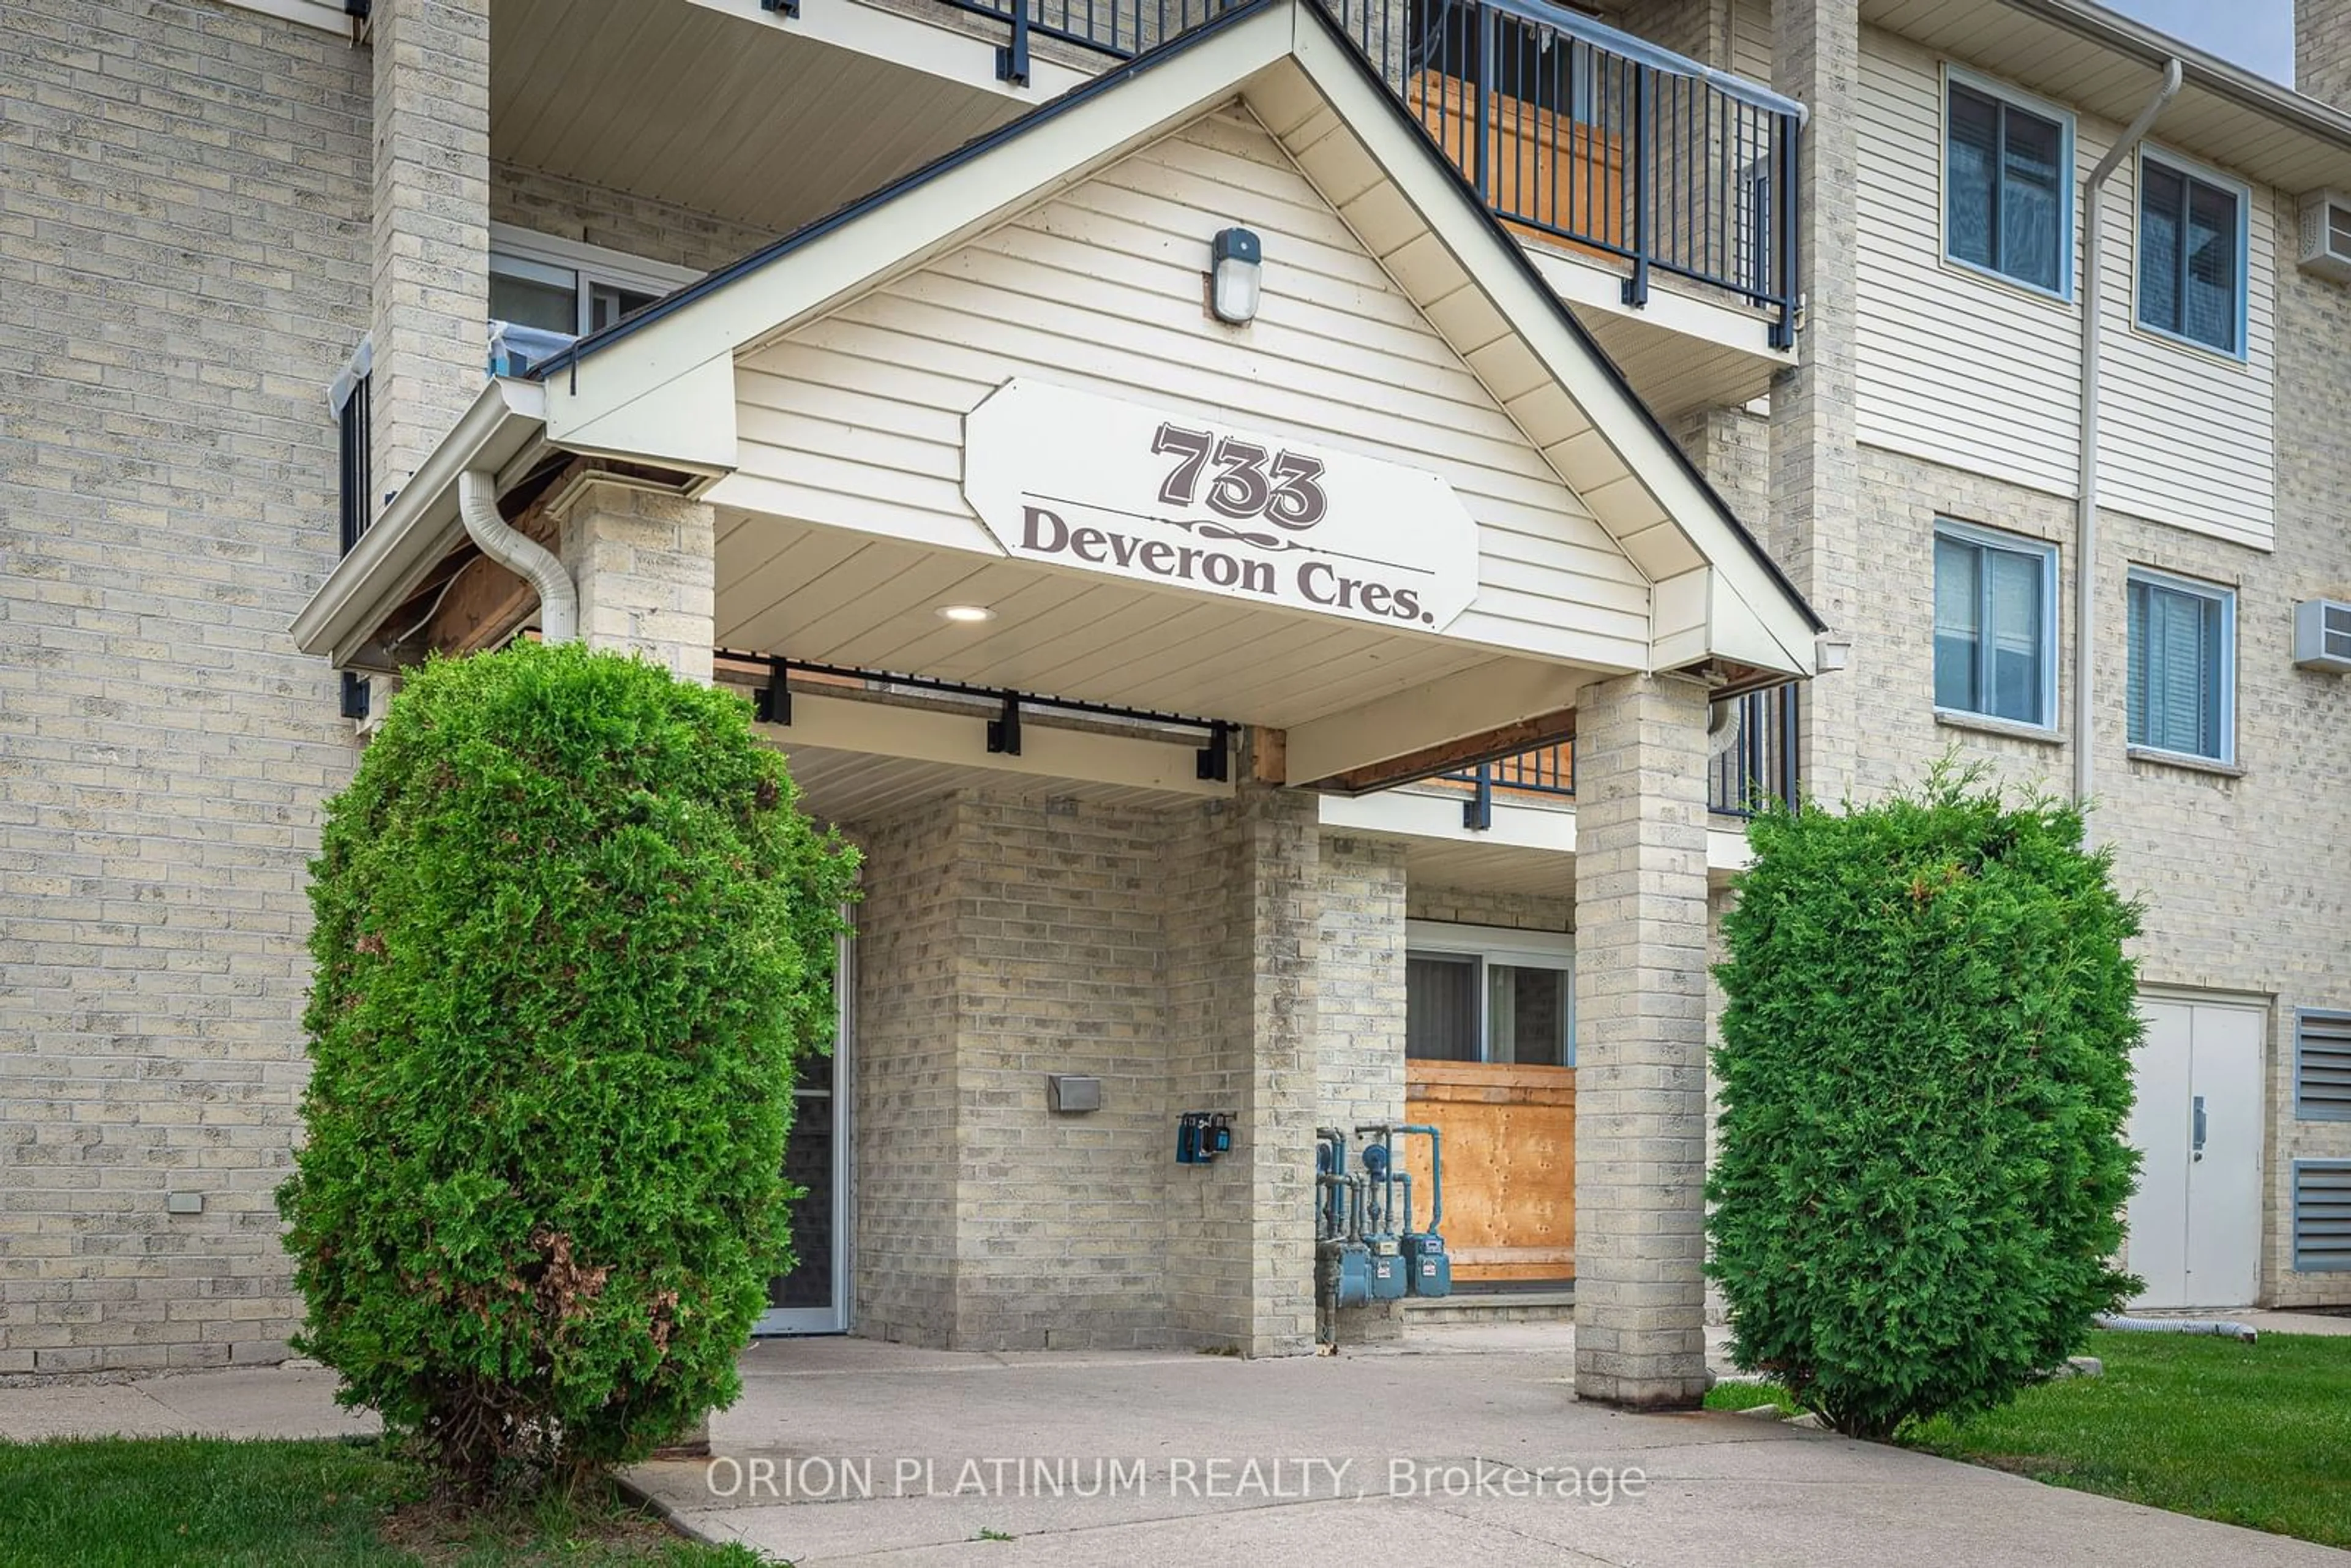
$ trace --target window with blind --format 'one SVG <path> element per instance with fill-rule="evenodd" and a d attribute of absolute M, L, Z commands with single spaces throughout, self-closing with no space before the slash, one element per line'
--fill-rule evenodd
<path fill-rule="evenodd" d="M 2152 154 L 2143 154 L 2140 166 L 2138 284 L 2136 316 L 2140 326 L 2233 356 L 2244 356 L 2247 201 L 2244 188 L 2198 174 Z"/>
<path fill-rule="evenodd" d="M 1942 519 L 1936 526 L 1934 571 L 1934 698 L 1937 708 L 2045 727 L 2055 725 L 2055 627 L 2056 554 L 2054 546 Z"/>
<path fill-rule="evenodd" d="M 1416 923 L 1406 960 L 1406 1056 L 1417 1060 L 1568 1067 L 1574 1065 L 1572 950 L 1564 935 L 1507 933 L 1522 943 L 1552 935 L 1557 951 L 1531 951 L 1520 946 L 1489 945 L 1479 928 Z"/>
<path fill-rule="evenodd" d="M 2063 298 L 2071 294 L 2072 125 L 2070 118 L 2041 106 L 2029 108 L 1978 78 L 1962 78 L 1955 71 L 1946 87 L 1945 246 L 1950 259 Z"/>
<path fill-rule="evenodd" d="M 2227 589 L 2134 570 L 2128 582 L 2127 741 L 2132 747 L 2225 762 L 2233 759 L 2233 593 Z"/>

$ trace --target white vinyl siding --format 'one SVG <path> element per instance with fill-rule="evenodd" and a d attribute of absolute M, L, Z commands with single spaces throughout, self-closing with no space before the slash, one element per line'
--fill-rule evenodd
<path fill-rule="evenodd" d="M 2080 214 L 2074 213 L 2063 300 L 1949 261 L 1943 254 L 1944 61 L 1886 32 L 1865 30 L 1860 82 L 1856 317 L 1857 434 L 1863 442 L 2057 496 L 2073 497 L 2077 484 Z M 2266 193 L 2256 187 L 2249 205 L 2246 358 L 2239 363 L 2132 328 L 2137 244 L 2136 180 L 2126 167 L 2105 191 L 2100 490 L 2105 507 L 2265 549 L 2272 543 L 2274 479 L 2273 220 Z M 2078 210 L 2080 183 L 2119 129 L 2084 116 L 2076 119 L 2067 201 Z"/>
<path fill-rule="evenodd" d="M 1192 411 L 1437 472 L 1450 482 L 1480 528 L 1479 596 L 1447 630 L 1451 639 L 1627 667 L 1648 664 L 1651 591 L 1643 576 L 1254 119 L 1234 109 L 1190 125 L 961 248 L 890 283 L 737 362 L 739 465 L 727 497 L 788 517 L 995 554 L 960 494 L 962 416 L 1016 374 L 1177 412 Z M 1265 290 L 1258 319 L 1243 332 L 1203 334 L 1201 283 L 1210 235 L 1238 222 L 1263 236 Z"/>
<path fill-rule="evenodd" d="M 348 36 L 353 27 L 353 18 L 347 14 L 343 0 L 224 0 L 229 5 Z"/>

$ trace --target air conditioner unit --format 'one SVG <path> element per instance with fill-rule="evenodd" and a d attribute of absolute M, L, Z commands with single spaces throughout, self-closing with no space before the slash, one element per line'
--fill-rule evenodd
<path fill-rule="evenodd" d="M 2304 270 L 2338 283 L 2351 282 L 2351 197 L 2330 191 L 2304 196 L 2301 206 L 2299 265 Z"/>
<path fill-rule="evenodd" d="M 2307 601 L 2296 605 L 2294 647 L 2296 666 L 2334 674 L 2351 674 L 2351 602 L 2330 601 Z"/>

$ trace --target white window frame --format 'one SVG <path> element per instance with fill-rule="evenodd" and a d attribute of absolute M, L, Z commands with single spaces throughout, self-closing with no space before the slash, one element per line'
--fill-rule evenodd
<path fill-rule="evenodd" d="M 2063 107 L 1953 63 L 1945 62 L 1938 106 L 1938 216 L 1939 254 L 1945 265 L 1983 280 L 2019 289 L 2037 298 L 2069 305 L 2074 300 L 2077 267 L 2075 208 L 2080 183 L 2076 166 L 2075 116 Z M 2054 289 L 1953 254 L 1950 242 L 1950 120 L 1951 88 L 1956 85 L 2056 124 L 2060 130 L 2059 165 L 2061 189 L 2057 246 L 2059 255 L 2058 285 Z"/>
<path fill-rule="evenodd" d="M 2231 585 L 2189 578 L 2155 569 L 2131 565 L 2126 571 L 2126 625 L 2125 732 L 2127 754 L 2205 767 L 2235 767 L 2235 686 L 2237 676 L 2236 589 Z M 2128 584 L 2142 583 L 2220 602 L 2221 608 L 2219 687 L 2219 726 L 2220 747 L 2218 755 L 2185 752 L 2128 740 L 2129 727 L 2127 669 L 2132 652 L 2127 643 L 2129 622 Z"/>
<path fill-rule="evenodd" d="M 1566 974 L 1565 1068 L 1576 1065 L 1578 1031 L 1574 977 L 1575 940 L 1573 933 L 1539 931 L 1410 919 L 1406 922 L 1406 956 L 1473 960 L 1475 967 L 1472 993 L 1476 1006 L 1477 1062 L 1491 1062 L 1489 967 L 1496 965 L 1552 970 Z"/>
<path fill-rule="evenodd" d="M 2015 720 L 1984 710 L 1949 707 L 1936 701 L 1935 713 L 1964 721 L 2014 725 L 2054 734 L 2058 722 L 2059 591 L 2057 546 L 2052 542 L 1938 516 L 1935 520 L 1934 536 L 1981 548 L 2041 558 L 2043 606 L 2041 614 L 2042 718 L 2031 721 Z M 1990 635 L 1988 603 L 1990 573 L 1983 575 L 1980 601 L 1979 638 Z M 1930 587 L 1929 635 L 1931 697 L 1934 614 Z"/>
<path fill-rule="evenodd" d="M 2155 340 L 2195 350 L 2229 363 L 2249 364 L 2250 303 L 2252 259 L 2249 231 L 2253 192 L 2248 183 L 2165 147 L 2142 141 L 2135 162 L 2129 277 L 2131 329 Z M 2234 351 L 2143 320 L 2140 310 L 2144 239 L 2145 172 L 2150 160 L 2173 172 L 2232 193 L 2237 203 L 2236 246 L 2238 280 Z"/>
<path fill-rule="evenodd" d="M 580 241 L 540 234 L 508 224 L 494 222 L 488 225 L 490 270 L 495 272 L 560 287 L 568 274 L 576 293 L 575 332 L 584 336 L 590 328 L 591 290 L 598 284 L 660 296 L 701 280 L 705 274 Z"/>

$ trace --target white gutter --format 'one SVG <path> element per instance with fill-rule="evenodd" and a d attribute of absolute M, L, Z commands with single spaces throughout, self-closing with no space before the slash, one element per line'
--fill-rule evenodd
<path fill-rule="evenodd" d="M 345 664 L 361 650 L 376 622 L 411 592 L 464 533 L 455 497 L 457 476 L 471 469 L 502 473 L 533 446 L 544 430 L 544 391 L 537 382 L 494 378 L 333 570 L 291 624 L 296 645 L 303 652 Z"/>
<path fill-rule="evenodd" d="M 457 491 L 459 515 L 467 534 L 485 555 L 530 581 L 538 595 L 541 640 L 549 643 L 569 643 L 579 638 L 576 587 L 554 553 L 509 526 L 498 513 L 496 477 L 486 471 L 468 469 L 458 476 Z"/>
<path fill-rule="evenodd" d="M 2093 754 L 2097 538 L 2097 443 L 2099 429 L 2100 308 L 2102 223 L 2097 202 L 2106 180 L 2149 131 L 2160 112 L 2181 88 L 2182 63 L 2176 56 L 2166 63 L 2162 83 L 2140 112 L 2083 182 L 2081 207 L 2085 230 L 2079 394 L 2079 457 L 2077 480 L 2075 672 L 2073 736 L 2075 802 L 2085 806 L 2094 793 L 2095 770 Z"/>

